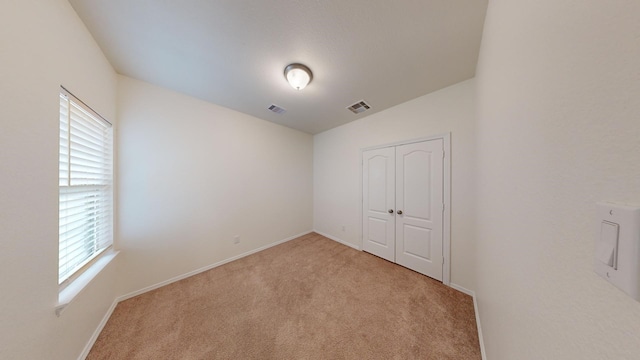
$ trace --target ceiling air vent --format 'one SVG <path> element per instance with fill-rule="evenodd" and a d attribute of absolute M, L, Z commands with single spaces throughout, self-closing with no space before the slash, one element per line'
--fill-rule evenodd
<path fill-rule="evenodd" d="M 282 114 L 286 112 L 286 109 L 280 107 L 274 104 L 273 104 L 267 109 L 277 114 Z"/>
<path fill-rule="evenodd" d="M 358 102 L 346 108 L 351 111 L 355 114 L 361 113 L 371 108 L 370 107 L 364 100 L 362 100 Z"/>

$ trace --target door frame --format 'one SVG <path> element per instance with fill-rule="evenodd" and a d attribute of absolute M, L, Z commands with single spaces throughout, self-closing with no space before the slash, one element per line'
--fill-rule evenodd
<path fill-rule="evenodd" d="M 362 209 L 364 200 L 363 195 L 363 154 L 365 151 L 427 141 L 432 140 L 443 139 L 443 145 L 444 154 L 443 165 L 443 200 L 445 208 L 443 214 L 443 279 L 442 281 L 444 285 L 450 286 L 451 243 L 450 239 L 451 227 L 451 132 L 441 134 L 379 145 L 362 148 L 359 151 L 360 165 L 358 190 L 359 188 L 359 228 L 358 230 L 360 242 L 360 249 L 363 249 L 363 211 Z"/>

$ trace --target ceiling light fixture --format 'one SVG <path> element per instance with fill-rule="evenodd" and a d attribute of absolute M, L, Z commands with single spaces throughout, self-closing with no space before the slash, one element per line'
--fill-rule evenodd
<path fill-rule="evenodd" d="M 297 63 L 293 63 L 286 66 L 284 70 L 285 77 L 289 83 L 293 88 L 297 90 L 301 90 L 305 88 L 311 81 L 313 77 L 311 70 L 306 66 L 302 64 Z"/>

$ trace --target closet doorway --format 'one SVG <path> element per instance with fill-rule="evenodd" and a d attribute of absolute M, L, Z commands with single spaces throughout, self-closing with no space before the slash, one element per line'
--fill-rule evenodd
<path fill-rule="evenodd" d="M 363 250 L 443 282 L 448 285 L 449 281 L 449 191 L 449 134 L 441 136 L 362 150 L 362 228 Z"/>

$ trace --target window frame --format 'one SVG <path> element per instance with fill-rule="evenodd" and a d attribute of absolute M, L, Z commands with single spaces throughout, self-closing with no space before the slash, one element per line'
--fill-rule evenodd
<path fill-rule="evenodd" d="M 114 224 L 113 207 L 114 187 L 113 164 L 113 127 L 111 123 L 61 85 L 60 93 L 59 116 L 59 170 L 58 197 L 59 221 L 58 250 L 58 282 L 60 291 L 65 289 L 113 248 L 113 228 Z M 86 135 L 79 128 L 93 125 L 94 129 L 101 127 L 104 132 L 103 137 L 98 142 L 104 149 L 104 153 L 96 156 L 96 166 L 90 165 L 103 172 L 90 174 L 82 179 L 76 175 L 82 172 L 76 169 L 83 166 L 82 151 L 78 149 L 82 146 L 72 140 L 82 139 Z M 84 229 L 79 230 L 81 239 L 76 241 L 68 235 L 70 200 L 74 196 L 78 197 L 73 200 L 82 204 L 76 208 L 84 208 L 75 215 L 82 221 L 87 223 Z M 81 261 L 64 261 L 63 251 L 69 252 L 70 243 L 86 249 L 83 250 L 71 250 L 89 254 L 80 254 Z M 61 268 L 70 262 L 72 267 L 63 273 Z M 62 105 L 66 100 L 66 113 Z M 94 247 L 90 251 L 87 247 Z"/>

